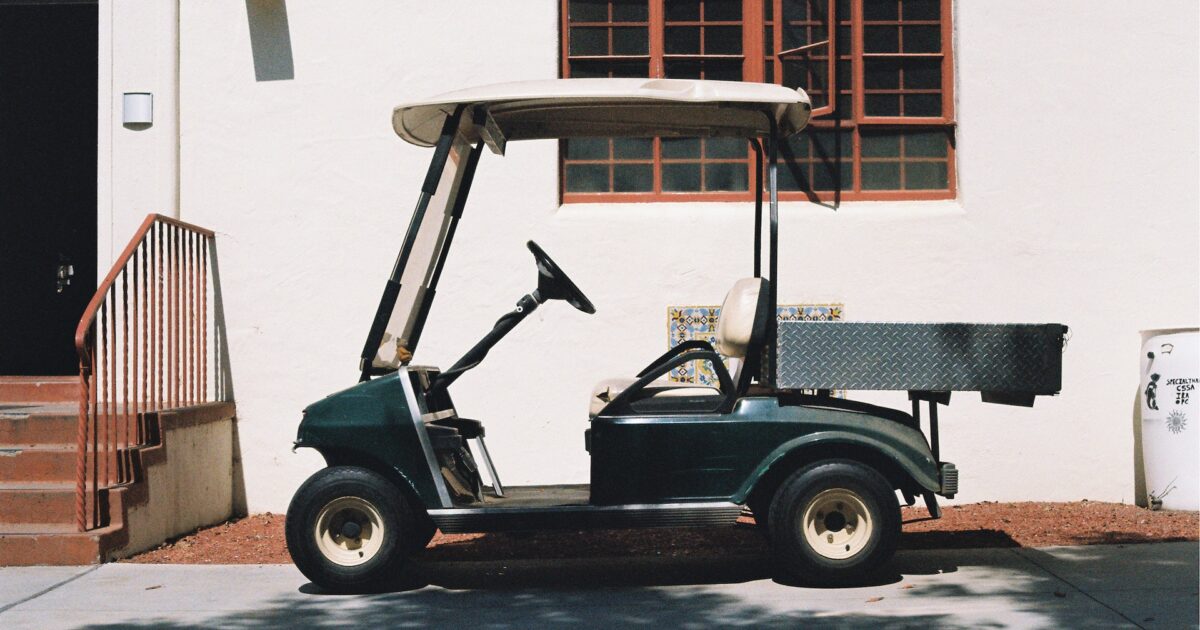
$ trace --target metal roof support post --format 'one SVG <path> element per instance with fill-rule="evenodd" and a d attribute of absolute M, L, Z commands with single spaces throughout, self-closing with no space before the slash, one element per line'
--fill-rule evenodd
<path fill-rule="evenodd" d="M 451 212 L 451 219 L 432 276 L 420 305 L 419 313 L 408 342 L 409 350 L 415 350 L 419 340 L 436 294 L 437 286 L 468 196 L 484 143 L 480 140 L 472 149 L 469 155 L 458 194 Z"/>
<path fill-rule="evenodd" d="M 454 136 L 457 132 L 460 118 L 466 105 L 459 104 L 453 114 L 446 117 L 436 148 L 400 251 L 378 307 L 360 357 L 361 382 L 369 379 L 372 373 L 372 361 L 376 353 L 401 289 L 400 282 L 426 211 L 448 159 Z"/>
<path fill-rule="evenodd" d="M 769 305 L 770 309 L 767 342 L 767 387 L 776 388 L 777 379 L 778 287 L 778 182 L 777 178 L 779 134 L 778 125 L 774 118 L 770 116 L 769 156 L 768 173 L 770 218 L 769 253 Z"/>
<path fill-rule="evenodd" d="M 749 140 L 755 155 L 755 171 L 754 182 L 756 187 L 755 194 L 754 241 L 754 262 L 753 266 L 755 278 L 761 278 L 762 231 L 763 190 L 764 186 L 763 174 L 763 152 L 761 144 L 755 137 Z"/>

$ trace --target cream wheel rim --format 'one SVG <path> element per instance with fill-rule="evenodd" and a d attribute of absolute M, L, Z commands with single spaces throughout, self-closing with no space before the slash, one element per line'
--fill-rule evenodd
<path fill-rule="evenodd" d="M 320 510 L 313 532 L 319 550 L 326 559 L 341 566 L 356 566 L 366 563 L 376 556 L 382 547 L 386 531 L 381 513 L 371 503 L 359 497 L 347 496 L 332 500 Z"/>
<path fill-rule="evenodd" d="M 833 488 L 821 492 L 811 499 L 804 511 L 801 524 L 805 540 L 814 551 L 825 558 L 841 560 L 853 557 L 866 547 L 873 533 L 874 523 L 863 499 L 855 492 L 840 488 Z"/>

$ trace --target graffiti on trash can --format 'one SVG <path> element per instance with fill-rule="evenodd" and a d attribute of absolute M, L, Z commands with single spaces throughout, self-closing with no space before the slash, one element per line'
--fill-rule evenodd
<path fill-rule="evenodd" d="M 1147 407 L 1153 410 L 1158 410 L 1159 408 L 1157 404 L 1157 389 L 1160 376 L 1159 374 L 1150 374 L 1150 381 L 1147 385 L 1144 393 Z"/>
<path fill-rule="evenodd" d="M 1174 434 L 1180 434 L 1186 429 L 1187 419 L 1186 414 L 1178 410 L 1170 412 L 1166 419 L 1166 426 L 1169 431 Z"/>

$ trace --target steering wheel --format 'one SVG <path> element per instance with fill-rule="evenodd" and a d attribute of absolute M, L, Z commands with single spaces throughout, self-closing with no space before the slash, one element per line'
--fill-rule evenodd
<path fill-rule="evenodd" d="M 595 308 L 591 302 L 550 257 L 532 240 L 527 242 L 527 246 L 535 258 L 538 270 L 538 283 L 537 294 L 540 302 L 552 299 L 560 299 L 566 301 L 577 309 L 587 314 L 595 314 Z"/>

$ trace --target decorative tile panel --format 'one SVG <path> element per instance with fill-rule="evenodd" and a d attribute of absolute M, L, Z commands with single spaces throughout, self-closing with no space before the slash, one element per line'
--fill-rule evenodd
<path fill-rule="evenodd" d="M 668 311 L 668 348 L 673 348 L 683 342 L 695 339 L 715 343 L 717 326 L 721 308 L 717 306 L 669 306 Z M 843 320 L 844 304 L 792 304 L 779 306 L 777 312 L 778 322 L 801 321 L 839 321 Z M 718 386 L 718 379 L 708 362 L 693 361 L 675 368 L 669 375 L 670 381 Z"/>

